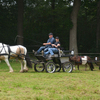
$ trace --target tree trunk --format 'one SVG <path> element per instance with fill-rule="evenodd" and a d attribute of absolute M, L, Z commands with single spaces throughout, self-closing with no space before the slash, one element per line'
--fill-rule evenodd
<path fill-rule="evenodd" d="M 23 37 L 22 39 L 23 35 L 23 19 L 24 7 L 23 0 L 18 0 L 18 36 L 19 36 L 17 40 L 17 44 L 19 44 L 23 45 Z"/>
<path fill-rule="evenodd" d="M 97 28 L 96 41 L 96 48 L 97 52 L 100 52 L 99 49 L 100 44 L 99 46 L 100 40 L 100 2 L 99 0 L 97 7 Z"/>
<path fill-rule="evenodd" d="M 52 14 L 52 21 L 51 19 L 52 23 L 52 27 L 51 25 L 52 28 L 51 31 L 54 32 L 55 30 L 55 16 L 54 12 L 55 6 L 55 0 L 51 0 L 51 4 Z"/>
<path fill-rule="evenodd" d="M 51 3 L 52 9 L 55 9 L 55 0 L 51 0 Z"/>
<path fill-rule="evenodd" d="M 79 53 L 78 52 L 77 45 L 77 18 L 79 9 L 81 4 L 81 0 L 74 0 L 73 9 L 71 15 L 71 20 L 73 24 L 73 26 L 71 30 L 70 31 L 70 41 L 69 44 L 70 42 L 69 47 L 70 50 L 74 49 L 75 54 Z"/>

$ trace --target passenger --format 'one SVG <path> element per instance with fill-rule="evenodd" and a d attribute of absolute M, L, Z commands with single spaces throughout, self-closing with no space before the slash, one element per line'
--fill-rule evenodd
<path fill-rule="evenodd" d="M 53 36 L 53 33 L 49 33 L 49 40 L 48 38 L 47 43 L 43 43 L 44 46 L 42 46 L 37 50 L 38 51 L 34 53 L 37 54 L 39 54 L 41 51 L 45 49 L 46 52 L 47 48 L 53 47 L 51 46 L 53 45 L 50 45 L 55 43 L 55 40 Z"/>
<path fill-rule="evenodd" d="M 52 43 L 52 47 L 47 49 L 49 50 L 46 52 L 44 52 L 44 56 L 45 58 L 47 54 L 51 54 L 52 55 L 49 57 L 54 57 L 54 53 L 58 53 L 60 51 L 58 49 L 60 48 L 60 44 L 59 37 L 56 37 L 55 39 L 56 41 L 53 45 Z"/>

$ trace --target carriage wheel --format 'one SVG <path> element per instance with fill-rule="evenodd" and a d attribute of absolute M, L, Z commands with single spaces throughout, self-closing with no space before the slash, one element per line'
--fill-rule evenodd
<path fill-rule="evenodd" d="M 72 63 L 68 62 L 65 62 L 62 67 L 64 73 L 65 72 L 71 73 L 73 69 L 73 67 Z"/>
<path fill-rule="evenodd" d="M 37 72 L 43 72 L 45 68 L 45 67 L 44 63 L 36 63 L 38 64 L 34 64 L 34 70 Z"/>
<path fill-rule="evenodd" d="M 46 72 L 50 73 L 54 73 L 56 70 L 56 66 L 54 62 L 47 62 L 45 66 L 45 68 Z"/>
<path fill-rule="evenodd" d="M 56 72 L 59 72 L 61 70 L 61 66 L 58 64 L 56 64 Z"/>

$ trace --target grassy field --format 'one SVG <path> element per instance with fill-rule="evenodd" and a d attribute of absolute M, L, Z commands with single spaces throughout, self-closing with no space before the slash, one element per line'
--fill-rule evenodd
<path fill-rule="evenodd" d="M 10 62 L 14 70 L 14 72 L 13 73 L 9 73 L 9 70 L 5 62 L 1 62 L 0 65 L 0 100 L 100 100 L 100 71 L 99 71 L 97 66 L 96 65 L 94 71 L 90 71 L 89 68 L 85 72 L 84 69 L 85 69 L 83 65 L 82 67 L 81 65 L 80 70 L 81 71 L 75 70 L 71 73 L 65 73 L 61 71 L 62 72 L 50 73 L 43 72 L 39 73 L 34 71 L 34 69 L 29 69 L 29 72 L 25 73 L 19 73 L 20 69 L 20 63 L 18 62 L 12 62 L 12 61 Z"/>

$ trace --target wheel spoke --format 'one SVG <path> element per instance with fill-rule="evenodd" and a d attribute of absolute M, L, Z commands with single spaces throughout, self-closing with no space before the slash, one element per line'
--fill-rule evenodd
<path fill-rule="evenodd" d="M 56 65 L 56 72 L 59 72 L 61 69 L 61 65 L 57 64 Z"/>
<path fill-rule="evenodd" d="M 73 68 L 73 65 L 69 62 L 65 62 L 63 65 L 63 70 L 64 72 L 68 72 L 68 73 L 72 72 Z"/>
<path fill-rule="evenodd" d="M 43 63 L 39 63 L 34 65 L 34 70 L 38 72 L 40 72 L 44 71 L 44 64 Z"/>
<path fill-rule="evenodd" d="M 56 69 L 56 67 L 54 63 L 52 62 L 48 62 L 46 65 L 46 71 L 49 73 L 54 73 Z"/>

